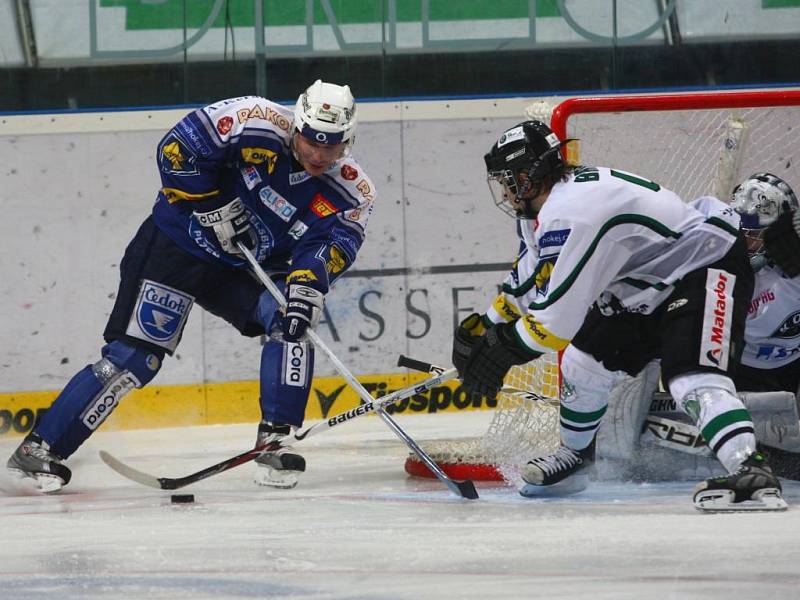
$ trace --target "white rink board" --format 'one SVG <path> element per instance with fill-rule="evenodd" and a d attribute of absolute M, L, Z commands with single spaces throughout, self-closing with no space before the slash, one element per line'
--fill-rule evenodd
<path fill-rule="evenodd" d="M 533 99 L 520 98 L 491 101 L 364 103 L 354 153 L 378 187 L 377 205 L 369 224 L 367 240 L 350 277 L 342 280 L 326 302 L 334 331 L 323 322 L 322 335 L 354 373 L 392 373 L 400 351 L 434 361 L 448 363 L 453 323 L 472 311 L 484 311 L 517 251 L 513 221 L 494 207 L 485 180 L 482 157 L 502 130 L 524 119 L 524 109 Z M 129 240 L 149 213 L 159 185 L 154 152 L 161 137 L 187 110 L 14 116 L 0 116 L 0 203 L 5 217 L 0 221 L 0 238 L 4 240 L 0 285 L 5 308 L 0 315 L 0 344 L 5 349 L 0 368 L 0 392 L 58 389 L 81 367 L 98 359 L 103 329 L 117 290 L 119 261 Z M 177 353 L 155 380 L 156 385 L 257 379 L 260 341 L 244 338 L 223 322 L 195 306 Z M 316 374 L 333 376 L 334 370 L 322 359 Z M 418 274 L 430 267 L 456 271 L 442 274 Z M 480 265 L 502 265 L 493 271 L 480 270 Z M 405 308 L 406 295 L 413 309 Z"/>

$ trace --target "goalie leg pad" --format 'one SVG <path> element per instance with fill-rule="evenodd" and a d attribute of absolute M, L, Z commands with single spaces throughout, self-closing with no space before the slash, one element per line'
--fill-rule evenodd
<path fill-rule="evenodd" d="M 314 348 L 309 342 L 285 342 L 269 337 L 262 349 L 260 376 L 260 402 L 263 421 L 283 425 L 302 426 L 313 374 L 314 362 Z"/>
<path fill-rule="evenodd" d="M 141 388 L 153 378 L 160 368 L 163 354 L 137 347 L 122 341 L 113 341 L 102 349 L 103 358 L 92 365 L 88 365 L 74 376 L 58 396 L 34 429 L 36 434 L 49 444 L 51 451 L 63 459 L 68 458 L 106 419 L 116 407 L 123 396 L 135 388 Z"/>

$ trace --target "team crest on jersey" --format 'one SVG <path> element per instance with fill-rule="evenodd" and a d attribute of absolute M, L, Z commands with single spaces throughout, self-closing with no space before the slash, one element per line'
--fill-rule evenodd
<path fill-rule="evenodd" d="M 224 136 L 228 134 L 232 129 L 234 122 L 232 116 L 223 116 L 217 121 L 216 128 L 220 135 Z"/>
<path fill-rule="evenodd" d="M 163 173 L 178 175 L 194 175 L 198 173 L 198 169 L 196 163 L 196 156 L 180 137 L 172 132 L 164 141 L 160 149 L 159 156 L 160 167 Z"/>
<path fill-rule="evenodd" d="M 323 258 L 328 273 L 335 275 L 343 271 L 347 264 L 346 262 L 346 258 L 343 252 L 334 246 L 329 246 L 324 253 Z"/>
<path fill-rule="evenodd" d="M 358 176 L 358 171 L 354 168 L 349 165 L 345 164 L 341 168 L 341 176 L 346 180 L 351 181 L 355 180 Z"/>
<path fill-rule="evenodd" d="M 800 335 L 800 311 L 796 311 L 787 317 L 776 330 L 771 337 L 786 339 L 794 338 Z"/>
<path fill-rule="evenodd" d="M 550 257 L 552 258 L 540 259 L 534 272 L 534 284 L 537 296 L 545 296 L 548 292 L 551 275 L 554 268 L 557 257 Z"/>
<path fill-rule="evenodd" d="M 271 210 L 286 223 L 292 218 L 297 209 L 279 194 L 270 187 L 266 186 L 259 191 L 259 196 L 263 204 Z"/>
<path fill-rule="evenodd" d="M 138 339 L 142 339 L 171 351 L 175 349 L 194 300 L 192 296 L 162 284 L 148 280 L 143 280 L 135 308 L 127 329 L 126 334 Z"/>

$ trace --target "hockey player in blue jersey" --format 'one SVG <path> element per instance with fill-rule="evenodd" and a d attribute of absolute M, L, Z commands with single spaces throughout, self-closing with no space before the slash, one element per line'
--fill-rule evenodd
<path fill-rule="evenodd" d="M 280 440 L 303 422 L 314 366 L 314 351 L 305 338 L 306 331 L 318 322 L 330 285 L 352 265 L 363 242 L 375 195 L 374 185 L 350 154 L 357 123 L 356 106 L 349 88 L 317 80 L 299 97 L 293 110 L 256 96 L 227 99 L 191 112 L 166 134 L 157 147 L 157 162 L 162 185 L 153 209 L 128 246 L 120 265 L 121 279 L 115 304 L 106 326 L 100 360 L 77 372 L 6 464 L 15 474 L 34 479 L 43 492 L 56 492 L 69 482 L 72 473 L 63 462 L 101 425 L 126 393 L 149 383 L 178 345 L 191 308 L 196 304 L 229 322 L 246 337 L 267 334 L 260 365 L 260 413 L 256 445 Z M 287 445 L 257 457 L 257 484 L 291 488 L 306 465 L 303 458 Z M 285 315 L 250 271 L 236 244 L 243 242 L 286 293 L 288 305 Z"/>

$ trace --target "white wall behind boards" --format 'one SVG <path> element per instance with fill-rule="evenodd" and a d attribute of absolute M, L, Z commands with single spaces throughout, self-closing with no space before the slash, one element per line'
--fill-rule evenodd
<path fill-rule="evenodd" d="M 348 277 L 339 282 L 327 299 L 327 313 L 318 331 L 354 373 L 392 373 L 399 352 L 448 364 L 454 322 L 471 311 L 482 311 L 494 295 L 517 249 L 513 221 L 494 207 L 486 185 L 482 157 L 502 130 L 524 119 L 524 108 L 532 99 L 485 101 L 363 104 L 354 155 L 377 185 L 378 194 L 365 245 Z M 0 261 L 0 349 L 0 392 L 59 389 L 75 371 L 99 358 L 103 329 L 117 290 L 119 262 L 131 237 L 149 212 L 160 182 L 155 165 L 155 144 L 185 111 L 134 112 L 0 117 L 0 239 L 4 240 Z M 257 379 L 260 351 L 259 340 L 244 338 L 222 321 L 195 306 L 175 357 L 169 358 L 154 383 L 167 384 Z M 333 375 L 334 369 L 320 357 L 317 374 Z"/>

